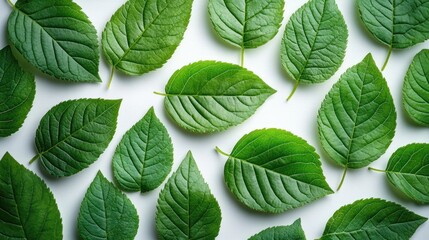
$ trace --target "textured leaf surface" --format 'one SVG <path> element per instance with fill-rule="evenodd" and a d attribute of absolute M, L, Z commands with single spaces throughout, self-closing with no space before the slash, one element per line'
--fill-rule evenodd
<path fill-rule="evenodd" d="M 403 99 L 404 107 L 406 111 L 413 121 L 417 123 L 425 126 L 429 126 L 429 50 L 425 49 L 418 53 L 414 58 L 409 68 L 405 77 L 403 88 Z"/>
<path fill-rule="evenodd" d="M 113 67 L 125 73 L 133 75 L 140 75 L 161 67 L 170 58 L 180 43 L 189 22 L 193 0 L 129 0 L 115 13 L 107 24 L 103 33 L 102 42 L 102 46 L 107 59 Z"/>
<path fill-rule="evenodd" d="M 165 88 L 166 94 L 165 103 L 165 107 L 170 116 L 182 127 L 190 131 L 202 133 L 221 131 L 241 123 L 250 117 L 265 101 L 275 91 L 266 84 L 257 76 L 251 72 L 239 66 L 226 63 L 211 61 L 204 61 L 194 63 L 184 67 L 173 74 Z"/>
<path fill-rule="evenodd" d="M 98 43 L 96 31 L 94 27 L 78 5 L 69 0 L 18 0 L 8 20 L 8 35 L 11 42 L 24 57 L 28 61 L 43 72 L 59 79 L 80 82 L 101 82 L 100 78 L 98 74 L 99 56 Z"/>
<path fill-rule="evenodd" d="M 91 184 L 82 202 L 78 220 L 78 228 L 80 237 L 85 240 L 101 239 L 110 240 L 133 240 L 137 232 L 139 220 L 136 209 L 130 200 L 126 196 L 104 177 L 102 173 L 98 172 L 94 180 Z"/>
<path fill-rule="evenodd" d="M 255 48 L 266 43 L 276 35 L 281 24 L 283 17 L 284 0 L 260 0 L 256 1 L 252 0 L 209 0 L 208 8 L 212 24 L 216 32 L 226 41 L 240 48 Z"/>
<path fill-rule="evenodd" d="M 320 160 L 314 148 L 304 140 L 286 131 L 277 129 L 264 129 L 254 131 L 246 135 L 238 141 L 225 165 L 224 172 L 224 176 L 226 184 L 232 193 L 245 205 L 255 210 L 272 213 L 276 213 L 281 212 L 301 206 L 332 193 L 331 189 L 326 182 L 322 172 Z"/>
<path fill-rule="evenodd" d="M 116 128 L 116 123 L 121 100 L 82 99 L 63 102 L 52 108 L 42 119 L 37 130 L 35 142 L 38 153 L 33 160 L 40 159 L 43 166 L 49 174 L 59 177 L 72 175 L 84 169 L 97 160 L 107 147 L 115 132 Z"/>
<path fill-rule="evenodd" d="M 175 173 L 170 178 L 161 192 L 158 201 L 156 217 L 156 227 L 159 239 L 215 239 L 219 232 L 221 220 L 221 210 L 215 198 L 211 193 L 209 187 L 205 182 L 201 174 L 191 153 L 189 152 Z"/>
<path fill-rule="evenodd" d="M 360 168 L 366 166 L 380 157 L 387 149 L 390 144 L 395 133 L 396 121 L 396 113 L 392 98 L 386 82 L 376 65 L 371 55 L 367 55 L 364 60 L 346 71 L 330 91 L 323 102 L 318 114 L 318 126 L 319 136 L 323 147 L 330 157 L 333 160 L 346 168 Z"/>
<path fill-rule="evenodd" d="M 34 75 L 23 70 L 15 59 L 11 52 L 11 48 L 8 46 L 0 50 L 0 137 L 7 137 L 19 130 L 32 106 L 35 94 L 35 84 Z"/>
<path fill-rule="evenodd" d="M 62 240 L 62 222 L 59 210 L 53 195 L 42 179 L 18 163 L 10 154 L 6 153 L 0 162 L 0 239 L 18 239 L 37 240 L 41 239 Z"/>
<path fill-rule="evenodd" d="M 347 44 L 348 32 L 346 24 L 343 17 L 336 4 L 335 0 L 311 0 L 304 5 L 296 12 L 291 17 L 286 26 L 282 43 L 281 55 L 282 63 L 287 72 L 291 76 L 299 83 L 317 83 L 325 81 L 331 77 L 338 69 L 341 65 L 343 61 Z"/>
<path fill-rule="evenodd" d="M 115 152 L 113 159 L 113 167 L 114 175 L 121 188 L 130 191 L 137 191 L 146 192 L 157 188 L 165 179 L 171 170 L 173 162 L 173 148 L 171 140 L 166 128 L 160 121 L 155 114 L 152 107 L 145 116 L 137 123 L 124 135 Z"/>
<path fill-rule="evenodd" d="M 321 240 L 368 240 L 372 239 L 387 240 L 395 240 L 410 239 L 418 227 L 426 221 L 427 219 L 416 214 L 395 203 L 379 199 L 363 199 L 342 207 L 334 213 L 334 214 L 329 220 L 326 226 Z"/>
<path fill-rule="evenodd" d="M 248 239 L 251 240 L 305 240 L 306 238 L 301 226 L 301 220 L 299 219 L 289 226 L 283 226 L 273 227 L 266 229 L 255 235 Z"/>

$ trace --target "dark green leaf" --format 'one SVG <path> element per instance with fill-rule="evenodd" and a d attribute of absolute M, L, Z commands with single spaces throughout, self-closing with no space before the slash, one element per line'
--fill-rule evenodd
<path fill-rule="evenodd" d="M 266 229 L 255 235 L 248 239 L 251 240 L 306 240 L 306 238 L 301 226 L 301 220 L 299 219 L 289 226 L 283 226 L 273 227 Z"/>

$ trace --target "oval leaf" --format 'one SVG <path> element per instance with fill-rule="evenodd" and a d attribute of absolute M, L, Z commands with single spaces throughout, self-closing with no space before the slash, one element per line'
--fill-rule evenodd
<path fill-rule="evenodd" d="M 8 46 L 0 50 L 0 137 L 6 137 L 18 131 L 26 118 L 28 113 L 31 109 L 35 94 L 35 84 L 34 75 L 23 70 L 15 59 L 11 52 L 11 48 Z"/>
<path fill-rule="evenodd" d="M 410 239 L 418 227 L 426 221 L 427 219 L 416 214 L 395 203 L 386 201 L 381 199 L 363 199 L 342 207 L 334 213 L 334 214 L 329 220 L 326 226 L 321 240 L 351 240 L 356 239 L 363 240 L 380 239 L 393 240 Z"/>
<path fill-rule="evenodd" d="M 32 240 L 41 239 L 60 240 L 63 238 L 62 231 L 62 222 L 59 210 L 53 195 L 42 179 L 18 163 L 10 154 L 6 153 L 0 162 L 0 239 L 27 239 Z"/>
<path fill-rule="evenodd" d="M 84 169 L 97 160 L 107 147 L 114 135 L 116 128 L 116 123 L 121 100 L 82 99 L 63 102 L 52 108 L 42 119 L 37 130 L 35 142 L 38 154 L 32 160 L 40 159 L 43 166 L 49 174 L 59 177 L 68 176 L 72 175 Z"/>
<path fill-rule="evenodd" d="M 8 20 L 8 35 L 11 42 L 26 60 L 43 72 L 59 79 L 78 82 L 101 82 L 100 78 L 98 74 L 99 56 L 98 49 L 98 42 L 96 30 L 88 18 L 81 10 L 79 6 L 70 0 L 18 0 Z"/>
<path fill-rule="evenodd" d="M 149 0 L 129 0 L 115 13 L 107 24 L 103 32 L 102 41 L 103 50 L 107 59 L 113 67 L 127 74 L 136 75 L 140 75 L 161 67 L 171 57 L 181 41 L 190 19 L 193 0 L 167 0 L 163 1 Z"/>
<path fill-rule="evenodd" d="M 304 140 L 286 131 L 278 129 L 264 129 L 262 130 L 256 130 L 242 137 L 236 144 L 225 165 L 224 172 L 224 177 L 226 184 L 235 197 L 246 206 L 255 210 L 272 213 L 278 213 L 301 206 L 332 193 L 333 192 L 326 182 L 322 172 L 320 160 L 314 148 Z"/>
<path fill-rule="evenodd" d="M 158 201 L 156 217 L 156 228 L 159 239 L 215 239 L 219 232 L 221 220 L 221 211 L 217 201 L 210 191 L 209 187 L 205 182 L 201 174 L 191 153 L 189 152 L 178 169 L 170 178 L 163 189 L 160 193 Z"/>
<path fill-rule="evenodd" d="M 240 124 L 247 119 L 264 103 L 267 98 L 276 91 L 267 85 L 257 76 L 253 73 L 237 65 L 226 63 L 211 61 L 200 61 L 184 67 L 173 74 L 165 88 L 165 107 L 170 116 L 183 128 L 194 132 L 205 133 L 225 130 L 230 127 Z"/>
<path fill-rule="evenodd" d="M 297 82 L 290 98 L 300 83 L 310 84 L 323 82 L 330 78 L 339 68 L 343 61 L 347 44 L 348 32 L 346 24 L 343 17 L 336 4 L 335 0 L 311 0 L 304 5 L 296 12 L 291 17 L 286 26 L 282 42 L 281 57 L 282 63 L 287 72 Z"/>
<path fill-rule="evenodd" d="M 153 108 L 151 108 L 146 115 L 125 134 L 116 149 L 113 159 L 113 170 L 115 178 L 122 189 L 130 191 L 137 191 L 146 192 L 157 188 L 165 179 L 171 170 L 173 162 L 173 148 L 171 140 L 166 128 L 156 116 Z"/>
<path fill-rule="evenodd" d="M 283 226 L 273 227 L 266 229 L 255 235 L 248 239 L 251 240 L 306 240 L 306 238 L 301 226 L 301 220 L 299 219 L 289 226 Z"/>
<path fill-rule="evenodd" d="M 103 176 L 102 172 L 98 172 L 95 178 L 88 189 L 82 202 L 78 219 L 78 228 L 80 237 L 85 240 L 99 239 L 112 240 L 133 240 L 137 233 L 139 218 L 136 210 L 133 204 L 128 198 Z"/>

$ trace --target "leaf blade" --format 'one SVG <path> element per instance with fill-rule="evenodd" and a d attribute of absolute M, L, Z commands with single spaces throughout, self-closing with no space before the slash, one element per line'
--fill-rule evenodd
<path fill-rule="evenodd" d="M 282 226 L 272 227 L 268 228 L 249 238 L 249 240 L 280 240 L 284 239 L 297 240 L 305 240 L 306 238 L 303 230 L 301 225 L 301 221 L 302 220 L 298 219 L 292 225 L 286 226 Z"/>

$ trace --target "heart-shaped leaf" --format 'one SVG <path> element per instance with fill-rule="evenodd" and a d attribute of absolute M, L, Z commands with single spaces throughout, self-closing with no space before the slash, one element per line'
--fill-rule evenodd
<path fill-rule="evenodd" d="M 283 226 L 273 227 L 266 229 L 255 235 L 248 239 L 251 240 L 306 240 L 306 238 L 301 226 L 301 220 L 299 219 L 289 226 Z"/>

